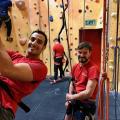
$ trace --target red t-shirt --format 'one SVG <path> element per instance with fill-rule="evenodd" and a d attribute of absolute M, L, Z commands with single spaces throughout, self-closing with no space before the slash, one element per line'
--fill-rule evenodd
<path fill-rule="evenodd" d="M 53 57 L 63 57 L 64 52 L 64 48 L 62 44 L 60 43 L 58 43 L 54 45 L 53 48 L 54 53 L 55 51 L 55 56 Z"/>
<path fill-rule="evenodd" d="M 12 95 L 13 93 L 14 99 L 18 102 L 20 102 L 23 97 L 33 92 L 33 91 L 39 84 L 41 82 L 46 78 L 47 72 L 47 68 L 43 62 L 41 60 L 37 59 L 31 59 L 27 58 L 16 52 L 9 51 L 8 53 L 10 56 L 13 62 L 13 64 L 18 63 L 28 63 L 30 66 L 33 73 L 34 80 L 37 82 L 23 82 L 15 80 L 12 80 L 3 76 L 0 76 L 0 80 L 4 81 L 9 87 L 11 91 Z M 16 111 L 18 106 L 17 105 L 15 101 L 11 99 L 9 95 L 0 87 L 0 99 L 1 103 L 4 108 L 10 108 L 14 113 L 14 115 Z"/>
<path fill-rule="evenodd" d="M 79 63 L 73 66 L 73 68 L 71 72 L 73 79 L 74 77 L 75 83 L 75 89 L 78 94 L 81 90 L 82 91 L 86 89 L 86 87 L 88 80 L 91 80 L 96 79 L 97 83 L 99 79 L 99 71 L 97 66 L 91 61 L 88 62 L 88 63 L 83 66 L 79 66 L 81 65 Z M 96 97 L 98 90 L 98 83 L 94 91 L 92 97 L 91 95 L 91 99 L 96 99 Z"/>

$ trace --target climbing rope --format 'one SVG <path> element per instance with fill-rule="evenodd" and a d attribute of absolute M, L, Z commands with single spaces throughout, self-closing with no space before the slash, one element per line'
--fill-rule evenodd
<path fill-rule="evenodd" d="M 117 98 L 118 94 L 117 87 L 117 75 L 116 70 L 117 72 L 117 65 L 116 67 L 117 61 L 117 57 L 116 59 L 117 55 L 116 57 L 117 52 L 115 51 L 117 51 L 117 47 L 115 45 L 114 52 L 114 64 L 113 75 L 113 79 L 115 92 L 114 97 L 115 95 L 114 99 L 115 99 L 114 103 L 115 107 L 115 119 L 117 120 Z"/>
<path fill-rule="evenodd" d="M 66 8 L 64 7 L 65 4 L 64 4 L 64 1 L 62 0 L 62 8 L 63 8 L 63 14 L 62 14 L 62 26 L 58 35 L 58 39 L 60 43 L 60 36 L 62 32 L 65 27 L 65 31 L 66 31 L 67 48 L 68 47 L 69 61 L 70 62 L 70 68 L 72 68 L 72 63 L 71 63 L 70 45 L 69 44 L 68 30 L 67 30 L 66 16 L 65 16 L 65 13 L 69 5 L 69 1 L 67 0 L 67 5 Z M 68 58 L 67 58 L 68 61 Z M 67 65 L 69 65 L 67 64 Z M 69 13 L 68 13 L 69 14 Z M 67 62 L 68 63 L 68 62 Z M 65 67 L 66 67 L 66 66 Z"/>
<path fill-rule="evenodd" d="M 106 115 L 106 120 L 109 120 L 109 85 L 110 87 L 109 82 L 109 78 L 107 77 L 107 73 L 103 73 L 100 81 L 100 87 L 99 92 L 100 90 L 98 100 L 98 120 L 104 120 L 104 116 L 105 117 L 103 108 L 104 106 L 104 98 L 105 100 L 104 90 L 105 82 L 106 84 L 106 113 L 105 111 Z"/>
<path fill-rule="evenodd" d="M 50 76 L 51 74 L 51 67 L 52 69 L 51 64 L 52 66 L 51 61 L 51 50 L 50 37 L 50 22 L 49 22 L 50 10 L 49 12 L 50 7 L 49 0 L 47 0 L 48 10 L 48 25 L 49 37 L 49 49 L 50 61 L 50 65 L 49 63 L 50 67 Z"/>
<path fill-rule="evenodd" d="M 103 13 L 103 58 L 102 62 L 103 60 L 103 65 L 102 72 L 103 72 L 102 76 L 100 80 L 99 92 L 98 101 L 98 120 L 104 120 L 106 116 L 106 120 L 109 120 L 109 78 L 107 76 L 106 67 L 108 59 L 108 49 L 109 51 L 108 47 L 109 49 L 108 36 L 108 29 L 109 19 L 108 19 L 109 17 L 109 0 L 107 1 L 108 0 L 104 0 Z M 105 86 L 106 88 L 106 95 L 105 92 Z M 106 17 L 106 13 L 107 11 L 107 15 Z M 106 4 L 107 2 L 108 4 Z M 107 107 L 104 107 L 105 106 Z"/>
<path fill-rule="evenodd" d="M 119 13 L 120 5 L 120 1 L 118 0 L 117 3 L 117 14 L 116 29 L 116 43 L 114 49 L 114 70 L 113 74 L 114 78 L 113 76 L 114 83 L 115 93 L 115 119 L 117 120 L 117 104 L 118 90 L 118 83 L 119 79 L 118 81 L 119 76 L 118 78 L 119 72 L 118 74 L 119 68 L 118 64 L 119 66 L 119 52 L 118 54 L 119 48 L 118 44 L 119 32 Z"/>

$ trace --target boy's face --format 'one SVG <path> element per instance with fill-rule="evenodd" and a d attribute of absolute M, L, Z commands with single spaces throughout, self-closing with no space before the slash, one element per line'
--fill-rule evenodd
<path fill-rule="evenodd" d="M 84 64 L 84 63 L 88 62 L 89 59 L 91 55 L 91 51 L 88 50 L 90 49 L 85 48 L 81 48 L 83 49 L 79 49 L 77 52 L 78 54 L 78 58 L 79 62 Z"/>
<path fill-rule="evenodd" d="M 28 51 L 27 49 L 28 54 L 32 56 L 33 54 L 33 56 L 37 56 L 41 54 L 40 53 L 45 49 L 45 44 L 44 46 L 45 40 L 45 38 L 42 34 L 34 33 L 31 35 L 31 37 L 28 42 Z"/>

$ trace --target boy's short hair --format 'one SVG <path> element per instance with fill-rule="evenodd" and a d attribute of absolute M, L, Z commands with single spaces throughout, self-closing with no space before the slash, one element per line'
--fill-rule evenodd
<path fill-rule="evenodd" d="M 53 40 L 54 42 L 59 41 L 58 38 L 56 38 Z"/>
<path fill-rule="evenodd" d="M 86 41 L 84 42 L 80 42 L 77 49 L 78 50 L 85 48 L 89 49 L 89 51 L 92 51 L 92 47 L 91 43 L 90 43 Z"/>

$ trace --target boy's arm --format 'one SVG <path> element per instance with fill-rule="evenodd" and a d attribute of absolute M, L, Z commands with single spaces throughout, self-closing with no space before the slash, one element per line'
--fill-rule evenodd
<path fill-rule="evenodd" d="M 73 94 L 74 89 L 73 82 L 74 81 L 71 81 L 69 87 L 69 94 Z"/>
<path fill-rule="evenodd" d="M 67 100 L 71 100 L 75 99 L 76 100 L 80 100 L 89 99 L 93 93 L 95 89 L 97 84 L 97 80 L 95 79 L 93 80 L 88 80 L 87 87 L 86 85 L 86 90 L 80 92 L 76 94 L 71 95 L 73 94 L 67 94 L 66 97 Z"/>
<path fill-rule="evenodd" d="M 2 42 L 0 37 L 0 71 L 1 75 L 9 78 L 13 80 L 26 81 L 24 82 L 29 81 L 33 81 L 33 74 L 31 69 L 29 65 L 30 64 L 24 63 L 13 64 L 13 63 L 5 48 L 5 47 Z"/>

